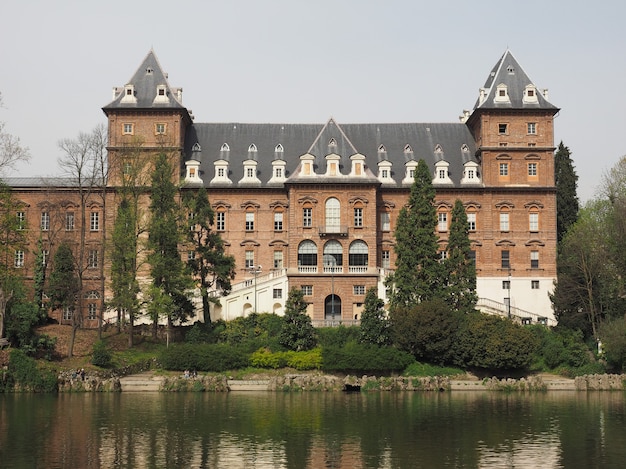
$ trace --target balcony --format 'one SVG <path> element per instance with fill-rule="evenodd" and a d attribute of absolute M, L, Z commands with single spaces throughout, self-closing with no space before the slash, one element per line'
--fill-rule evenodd
<path fill-rule="evenodd" d="M 348 226 L 341 225 L 330 225 L 328 226 L 319 226 L 318 228 L 319 232 L 319 236 L 322 238 L 331 236 L 338 237 L 348 237 Z"/>

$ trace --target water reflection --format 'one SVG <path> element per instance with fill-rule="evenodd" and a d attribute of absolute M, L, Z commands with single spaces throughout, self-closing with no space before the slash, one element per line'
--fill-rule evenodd
<path fill-rule="evenodd" d="M 508 394 L 469 391 L 452 393 L 383 393 L 361 394 L 325 393 L 241 393 L 127 394 L 0 395 L 0 466 L 8 468 L 67 467 L 94 468 L 391 468 L 567 468 L 622 467 L 626 454 L 623 448 L 625 412 L 623 392 L 588 393 L 552 392 L 541 394 Z"/>

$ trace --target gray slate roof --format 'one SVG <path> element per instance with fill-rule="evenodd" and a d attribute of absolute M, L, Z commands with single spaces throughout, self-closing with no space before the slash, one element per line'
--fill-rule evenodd
<path fill-rule="evenodd" d="M 486 99 L 480 104 L 480 97 L 475 105 L 474 109 L 548 109 L 557 111 L 559 109 L 548 101 L 538 89 L 536 95 L 538 99 L 536 103 L 523 102 L 523 93 L 527 85 L 532 85 L 533 83 L 509 50 L 507 50 L 493 68 L 490 73 L 485 83 L 484 87 L 486 94 Z M 501 102 L 494 102 L 498 85 L 506 84 L 510 101 L 505 103 Z"/>
<path fill-rule="evenodd" d="M 309 153 L 314 156 L 315 172 L 322 177 L 326 171 L 326 155 L 333 153 L 340 155 L 340 170 L 343 175 L 349 175 L 351 168 L 350 156 L 359 153 L 366 157 L 365 163 L 371 172 L 370 178 L 378 174 L 378 161 L 384 159 L 392 163 L 392 177 L 399 186 L 405 175 L 405 164 L 410 160 L 424 159 L 434 171 L 434 163 L 441 158 L 450 163 L 450 177 L 457 186 L 463 174 L 463 165 L 468 159 L 472 159 L 475 152 L 474 140 L 466 125 L 459 123 L 394 123 L 338 124 L 332 118 L 325 124 L 262 124 L 240 123 L 194 123 L 188 131 L 185 144 L 186 160 L 193 158 L 200 161 L 200 174 L 206 187 L 215 175 L 214 161 L 229 158 L 229 177 L 235 187 L 244 174 L 244 161 L 251 157 L 248 150 L 253 143 L 256 147 L 257 176 L 264 186 L 272 176 L 272 161 L 277 158 L 285 159 L 287 176 L 292 178 L 300 162 L 300 156 Z M 231 149 L 227 157 L 220 151 L 224 143 Z M 437 145 L 441 146 L 444 155 L 434 153 Z M 201 152 L 192 152 L 195 144 L 200 144 Z M 275 151 L 279 144 L 285 149 L 282 154 Z M 332 139 L 337 143 L 336 147 L 328 147 Z M 461 152 L 464 145 L 468 146 L 469 152 Z M 412 154 L 405 151 L 407 145 L 412 149 Z M 382 145 L 386 151 L 378 151 Z"/>
<path fill-rule="evenodd" d="M 124 88 L 122 87 L 117 89 L 119 92 L 113 101 L 103 108 L 103 110 L 114 109 L 144 109 L 148 108 L 174 109 L 172 108 L 184 109 L 184 106 L 177 100 L 177 90 L 173 89 L 168 83 L 166 74 L 163 71 L 153 50 L 151 50 L 147 55 L 133 76 L 127 84 L 134 85 L 134 94 L 136 99 L 135 103 L 123 102 L 124 94 Z M 166 102 L 155 102 L 155 98 L 157 94 L 157 87 L 160 85 L 165 85 L 167 98 Z"/>

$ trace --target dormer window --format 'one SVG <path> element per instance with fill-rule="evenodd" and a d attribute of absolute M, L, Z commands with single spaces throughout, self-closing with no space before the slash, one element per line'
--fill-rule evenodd
<path fill-rule="evenodd" d="M 523 103 L 538 103 L 537 91 L 534 85 L 530 84 L 525 87 L 523 95 Z"/>
<path fill-rule="evenodd" d="M 501 84 L 497 85 L 496 93 L 494 98 L 494 102 L 499 103 L 506 103 L 510 102 L 507 86 L 504 84 Z"/>
<path fill-rule="evenodd" d="M 251 183 L 256 184 L 260 184 L 260 181 L 257 176 L 257 163 L 256 159 L 249 158 L 243 162 L 244 168 L 244 174 L 243 178 L 239 182 L 240 184 L 244 183 L 245 184 Z"/>
<path fill-rule="evenodd" d="M 405 177 L 401 183 L 406 184 L 411 185 L 414 181 L 416 169 L 418 164 L 416 161 L 412 160 L 406 163 L 406 172 Z"/>
<path fill-rule="evenodd" d="M 328 149 L 329 153 L 336 153 L 337 151 L 337 141 L 334 139 L 336 138 L 331 138 L 328 144 Z"/>
<path fill-rule="evenodd" d="M 404 147 L 403 151 L 406 159 L 408 160 L 412 160 L 414 155 L 413 152 L 412 147 L 408 144 L 407 143 Z"/>
<path fill-rule="evenodd" d="M 167 90 L 165 85 L 158 85 L 157 88 L 156 96 L 154 99 L 154 103 L 169 103 L 169 99 L 167 95 Z"/>
<path fill-rule="evenodd" d="M 479 165 L 474 161 L 469 161 L 464 164 L 463 177 L 461 180 L 461 184 L 480 184 Z"/>
<path fill-rule="evenodd" d="M 136 103 L 137 101 L 135 95 L 135 89 L 133 84 L 127 84 L 124 88 L 124 95 L 122 98 L 121 103 Z"/>
<path fill-rule="evenodd" d="M 285 178 L 286 172 L 286 161 L 282 159 L 275 159 L 272 163 L 272 178 L 267 182 L 272 183 L 281 183 L 285 181 L 286 177 Z"/>
<path fill-rule="evenodd" d="M 378 163 L 378 179 L 383 183 L 389 184 L 394 182 L 391 177 L 391 173 L 392 163 L 387 160 L 383 160 Z"/>
<path fill-rule="evenodd" d="M 185 179 L 187 182 L 200 183 L 203 181 L 199 176 L 200 170 L 200 161 L 192 159 L 185 162 L 186 170 L 186 175 Z"/>
<path fill-rule="evenodd" d="M 433 181 L 432 180 L 433 184 L 452 184 L 452 181 L 449 176 L 449 163 L 444 160 L 440 160 L 435 163 L 435 177 Z"/>
<path fill-rule="evenodd" d="M 220 150 L 222 152 L 229 152 L 230 150 L 229 145 L 227 143 L 223 143 Z"/>
<path fill-rule="evenodd" d="M 152 75 L 153 73 L 153 69 L 150 67 L 149 66 L 146 70 L 146 74 L 148 75 Z"/>
<path fill-rule="evenodd" d="M 249 154 L 250 153 L 253 152 L 257 152 L 257 148 L 255 144 L 251 144 L 248 149 Z"/>

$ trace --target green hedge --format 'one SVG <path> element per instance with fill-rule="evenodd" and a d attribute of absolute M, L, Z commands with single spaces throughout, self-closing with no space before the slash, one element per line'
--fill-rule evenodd
<path fill-rule="evenodd" d="M 4 391 L 10 391 L 15 386 L 24 391 L 43 392 L 54 392 L 58 390 L 57 377 L 53 371 L 39 368 L 35 359 L 27 356 L 25 352 L 19 349 L 14 349 L 10 352 L 8 369 L 4 379 Z"/>
<path fill-rule="evenodd" d="M 323 362 L 322 369 L 329 371 L 398 371 L 403 370 L 410 364 L 414 362 L 414 358 L 411 354 L 404 352 L 392 347 L 379 347 L 368 344 L 349 343 L 344 347 L 338 347 L 332 346 L 323 348 L 322 353 Z"/>
<path fill-rule="evenodd" d="M 209 371 L 219 372 L 247 367 L 249 363 L 248 355 L 239 349 L 225 344 L 183 344 L 172 345 L 161 352 L 159 359 L 163 369 L 181 371 L 186 370 Z"/>
<path fill-rule="evenodd" d="M 307 351 L 294 351 L 272 352 L 266 348 L 262 348 L 253 353 L 250 359 L 250 363 L 253 367 L 278 369 L 279 368 L 289 367 L 299 370 L 305 370 L 320 369 L 322 365 L 322 356 L 321 349 L 317 348 Z"/>

